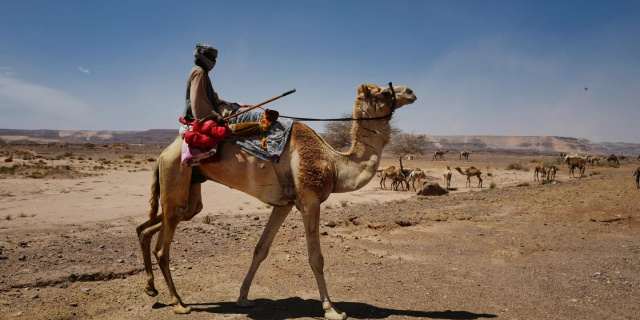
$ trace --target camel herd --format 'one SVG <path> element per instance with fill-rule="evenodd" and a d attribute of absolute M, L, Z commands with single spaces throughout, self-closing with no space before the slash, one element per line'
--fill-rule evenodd
<path fill-rule="evenodd" d="M 380 184 L 380 189 L 386 189 L 386 183 L 387 179 L 392 182 L 391 186 L 391 190 L 399 191 L 398 189 L 410 191 L 412 187 L 416 192 L 415 182 L 418 181 L 418 186 L 423 186 L 427 177 L 425 172 L 419 168 L 414 169 L 398 168 L 391 166 L 383 170 L 378 170 L 378 176 L 381 177 Z M 586 172 L 587 165 L 600 165 L 600 162 L 605 160 L 619 165 L 621 159 L 626 160 L 625 156 L 612 154 L 609 156 L 603 156 L 593 155 L 583 156 L 573 153 L 561 153 L 562 161 L 569 167 L 569 176 L 572 178 L 582 178 Z M 534 169 L 534 181 L 554 181 L 559 170 L 556 165 L 543 162 L 538 162 Z M 453 168 L 462 175 L 467 177 L 465 187 L 471 187 L 471 178 L 475 176 L 478 180 L 477 188 L 482 188 L 483 179 L 481 170 L 475 167 L 471 166 L 464 170 L 459 167 Z M 451 182 L 452 172 L 451 168 L 448 164 L 443 172 L 443 184 L 447 190 L 451 190 Z M 450 152 L 447 150 L 438 149 L 434 154 L 432 160 L 436 161 L 441 160 L 445 160 L 444 155 Z M 468 161 L 469 156 L 473 151 L 461 150 L 459 159 Z M 633 174 L 636 181 L 637 188 L 640 189 L 640 166 Z"/>

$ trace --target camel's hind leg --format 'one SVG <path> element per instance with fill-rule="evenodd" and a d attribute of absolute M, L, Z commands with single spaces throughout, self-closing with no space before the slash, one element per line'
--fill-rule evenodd
<path fill-rule="evenodd" d="M 154 282 L 154 278 L 150 253 L 150 244 L 152 236 L 161 228 L 162 215 L 158 215 L 152 220 L 148 220 L 139 225 L 136 229 L 141 247 L 145 270 L 146 278 L 146 284 L 144 290 L 149 296 L 156 296 L 159 292 L 155 289 Z"/>
<path fill-rule="evenodd" d="M 320 202 L 316 201 L 310 201 L 297 207 L 301 212 L 304 225 L 308 251 L 308 258 L 318 286 L 320 294 L 320 299 L 325 313 L 324 317 L 327 319 L 346 319 L 346 313 L 342 312 L 333 306 L 330 300 L 323 271 L 324 265 L 324 259 L 321 251 L 319 233 L 319 220 Z"/>
<path fill-rule="evenodd" d="M 145 268 L 146 277 L 147 282 L 144 289 L 149 296 L 156 296 L 159 292 L 155 289 L 154 282 L 154 277 L 152 269 L 151 254 L 151 249 L 150 251 L 152 237 L 159 231 L 161 230 L 163 217 L 161 213 L 160 215 L 156 216 L 153 221 L 149 220 L 139 225 L 136 229 L 141 247 Z M 186 215 L 185 220 L 189 220 L 202 210 L 201 193 L 201 184 L 192 184 L 190 187 L 188 212 Z M 159 250 L 161 249 L 163 240 L 161 236 L 159 236 L 154 252 L 153 253 L 157 260 Z"/>
<path fill-rule="evenodd" d="M 251 265 L 247 274 L 242 284 L 239 297 L 236 303 L 238 306 L 245 307 L 250 307 L 254 305 L 253 301 L 248 300 L 248 295 L 250 287 L 258 268 L 262 261 L 264 261 L 268 254 L 271 245 L 280 227 L 291 210 L 294 204 L 289 204 L 284 206 L 274 206 L 272 212 L 260 238 L 254 250 L 254 253 Z"/>

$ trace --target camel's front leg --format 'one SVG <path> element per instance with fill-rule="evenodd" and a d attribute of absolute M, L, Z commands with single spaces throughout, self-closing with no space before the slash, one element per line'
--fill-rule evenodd
<path fill-rule="evenodd" d="M 260 238 L 254 250 L 254 254 L 250 268 L 242 284 L 239 297 L 236 304 L 241 307 L 250 307 L 254 306 L 254 303 L 248 299 L 248 293 L 253 279 L 261 262 L 267 257 L 271 245 L 279 229 L 293 206 L 293 203 L 285 206 L 274 206 L 272 212 Z"/>
<path fill-rule="evenodd" d="M 341 320 L 346 319 L 346 313 L 342 312 L 333 306 L 330 300 L 323 271 L 324 265 L 324 259 L 321 251 L 319 233 L 319 220 L 320 202 L 314 202 L 309 204 L 305 204 L 300 207 L 304 224 L 307 242 L 309 262 L 317 282 L 320 294 L 320 297 L 325 314 L 324 318 L 334 320 L 336 319 Z"/>

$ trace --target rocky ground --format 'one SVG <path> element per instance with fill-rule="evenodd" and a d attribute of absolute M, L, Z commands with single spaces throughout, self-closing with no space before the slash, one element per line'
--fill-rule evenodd
<path fill-rule="evenodd" d="M 417 318 L 446 319 L 637 319 L 640 314 L 640 193 L 631 174 L 639 164 L 634 161 L 624 162 L 620 167 L 590 166 L 582 179 L 569 179 L 566 166 L 559 171 L 557 183 L 541 184 L 533 181 L 533 160 L 553 161 L 554 157 L 500 154 L 473 154 L 470 162 L 405 161 L 406 166 L 420 166 L 437 182 L 445 165 L 481 168 L 485 174 L 484 188 L 465 188 L 465 178 L 455 171 L 452 185 L 458 189 L 442 197 L 423 197 L 407 192 L 379 190 L 377 178 L 362 192 L 330 199 L 322 208 L 321 232 L 328 290 L 337 307 L 355 319 L 394 319 Z M 192 221 L 180 224 L 172 247 L 171 266 L 178 291 L 193 310 L 190 315 L 174 316 L 163 277 L 154 264 L 158 297 L 149 297 L 143 292 L 144 278 L 142 260 L 134 229 L 146 216 L 151 164 L 160 150 L 142 149 L 116 150 L 102 147 L 92 151 L 35 150 L 39 158 L 2 163 L 5 167 L 43 162 L 43 166 L 69 165 L 73 180 L 61 174 L 35 178 L 28 172 L 2 174 L 0 185 L 0 319 L 302 319 L 323 317 L 316 284 L 308 263 L 301 219 L 296 209 L 288 216 L 254 281 L 249 297 L 257 300 L 257 306 L 246 310 L 235 306 L 239 288 L 251 260 L 252 252 L 268 216 L 269 208 L 248 198 L 239 198 L 224 209 L 205 202 L 205 210 Z M 511 163 L 521 163 L 525 170 L 505 170 Z M 225 189 L 208 182 L 217 197 Z M 382 167 L 395 163 L 392 158 L 384 158 Z M 0 159 L 6 159 L 12 150 L 4 149 Z"/>

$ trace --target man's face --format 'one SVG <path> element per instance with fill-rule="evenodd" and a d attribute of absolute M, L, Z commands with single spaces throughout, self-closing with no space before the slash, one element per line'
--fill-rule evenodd
<path fill-rule="evenodd" d="M 202 54 L 209 59 L 215 66 L 217 58 L 217 53 L 209 51 L 206 52 Z"/>

